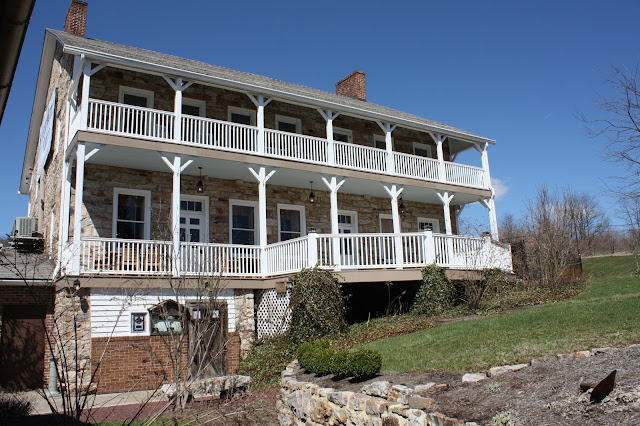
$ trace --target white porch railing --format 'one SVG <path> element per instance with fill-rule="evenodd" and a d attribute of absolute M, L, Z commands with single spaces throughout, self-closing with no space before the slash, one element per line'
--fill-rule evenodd
<path fill-rule="evenodd" d="M 202 277 L 212 275 L 235 276 L 256 276 L 260 274 L 260 248 L 255 246 L 224 244 L 190 243 L 182 243 L 180 253 L 180 270 L 183 275 Z"/>
<path fill-rule="evenodd" d="M 160 275 L 170 274 L 172 270 L 172 246 L 170 242 L 161 241 L 94 238 L 83 238 L 80 256 L 80 262 L 81 272 L 92 273 L 127 274 Z"/>
<path fill-rule="evenodd" d="M 444 162 L 444 176 L 441 176 L 438 160 L 397 152 L 393 152 L 393 163 L 387 161 L 388 151 L 381 149 L 337 141 L 333 143 L 333 156 L 329 156 L 329 145 L 327 139 L 268 129 L 264 129 L 264 149 L 259 144 L 259 131 L 257 127 L 200 117 L 185 115 L 181 118 L 181 132 L 179 139 L 175 138 L 175 115 L 171 112 L 139 107 L 99 100 L 89 99 L 86 106 L 80 108 L 88 108 L 86 129 L 105 133 L 188 144 L 215 149 L 246 153 L 340 167 L 355 170 L 407 177 L 423 180 L 452 183 L 458 185 L 482 188 L 489 188 L 484 169 L 451 162 Z M 71 121 L 71 137 L 85 125 L 79 121 L 83 116 L 80 110 Z"/>
<path fill-rule="evenodd" d="M 302 237 L 269 245 L 265 248 L 263 257 L 264 262 L 263 275 L 273 275 L 285 273 L 297 272 L 306 267 L 309 267 L 309 251 L 308 237 Z"/>

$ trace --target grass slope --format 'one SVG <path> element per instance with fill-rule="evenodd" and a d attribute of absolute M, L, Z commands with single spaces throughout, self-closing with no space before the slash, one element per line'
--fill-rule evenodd
<path fill-rule="evenodd" d="M 637 267 L 636 256 L 585 259 L 584 265 L 591 281 L 585 290 L 576 298 L 519 312 L 450 324 L 405 335 L 372 342 L 363 347 L 378 349 L 383 355 L 383 371 L 388 372 L 437 369 L 457 371 L 479 370 L 491 366 L 526 362 L 533 358 L 549 354 L 566 353 L 595 347 L 620 345 L 640 341 L 640 279 L 633 274 Z"/>

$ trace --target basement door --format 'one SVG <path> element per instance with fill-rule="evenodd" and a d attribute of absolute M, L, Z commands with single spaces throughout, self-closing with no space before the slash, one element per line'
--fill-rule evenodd
<path fill-rule="evenodd" d="M 5 390 L 25 390 L 43 388 L 45 337 L 44 321 L 45 317 L 45 306 L 12 306 L 3 306 L 2 321 L 2 337 L 0 345 L 0 386 Z"/>
<path fill-rule="evenodd" d="M 191 361 L 190 372 L 192 379 L 204 379 L 227 374 L 228 339 L 227 334 L 227 309 L 225 303 L 210 302 L 190 303 L 189 308 L 190 313 L 189 326 L 189 357 Z"/>

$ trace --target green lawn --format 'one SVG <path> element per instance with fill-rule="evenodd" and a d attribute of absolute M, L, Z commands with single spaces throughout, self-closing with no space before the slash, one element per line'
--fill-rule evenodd
<path fill-rule="evenodd" d="M 584 265 L 591 281 L 584 291 L 576 298 L 518 312 L 450 324 L 405 335 L 376 341 L 363 346 L 378 349 L 383 355 L 383 371 L 387 372 L 438 369 L 457 371 L 479 370 L 491 366 L 526 362 L 533 358 L 549 354 L 567 353 L 596 347 L 622 345 L 640 341 L 640 278 L 633 275 L 637 268 L 636 256 L 585 259 Z"/>

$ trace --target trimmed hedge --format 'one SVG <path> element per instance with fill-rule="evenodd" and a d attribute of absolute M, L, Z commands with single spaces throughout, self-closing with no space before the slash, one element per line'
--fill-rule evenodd
<path fill-rule="evenodd" d="M 365 380 L 375 376 L 380 371 L 382 364 L 382 356 L 377 350 L 367 349 L 358 349 L 350 351 L 331 351 L 328 340 L 317 340 L 301 345 L 298 350 L 297 355 L 300 366 L 308 371 L 322 376 L 330 374 L 334 375 L 336 379 L 343 379 L 351 377 L 357 380 Z"/>

